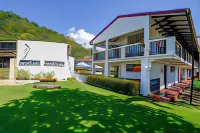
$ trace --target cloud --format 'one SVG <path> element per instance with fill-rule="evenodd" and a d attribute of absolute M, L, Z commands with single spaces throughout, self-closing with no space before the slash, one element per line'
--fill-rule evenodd
<path fill-rule="evenodd" d="M 77 30 L 77 32 L 75 27 L 73 27 L 67 30 L 67 36 L 72 37 L 70 38 L 74 39 L 74 41 L 82 45 L 83 47 L 88 48 L 92 48 L 92 47 L 89 43 L 95 36 L 96 35 L 87 32 L 83 29 Z"/>

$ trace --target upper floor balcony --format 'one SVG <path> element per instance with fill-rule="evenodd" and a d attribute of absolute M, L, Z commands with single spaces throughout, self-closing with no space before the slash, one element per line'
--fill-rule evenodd
<path fill-rule="evenodd" d="M 141 43 L 129 44 L 114 48 L 112 48 L 108 49 L 108 60 L 124 60 L 132 58 L 139 58 L 142 56 L 144 56 L 144 52 L 147 51 L 149 52 L 149 57 L 154 58 L 154 57 L 161 58 L 159 57 L 166 58 L 167 58 L 168 55 L 172 57 L 175 57 L 184 62 L 191 65 L 192 63 L 192 57 L 182 46 L 176 39 L 175 37 L 166 37 L 168 38 L 155 39 L 149 40 L 149 49 L 146 44 L 145 48 L 141 46 Z M 100 61 L 105 60 L 105 51 L 95 52 L 93 53 L 94 59 L 94 61 Z M 195 61 L 195 66 L 198 67 L 198 62 Z"/>

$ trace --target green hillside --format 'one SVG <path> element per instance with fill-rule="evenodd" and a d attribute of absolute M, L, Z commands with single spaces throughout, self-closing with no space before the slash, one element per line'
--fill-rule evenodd
<path fill-rule="evenodd" d="M 20 16 L 11 12 L 8 12 L 0 11 L 0 26 L 7 30 L 9 32 L 16 36 L 18 40 L 26 40 L 45 41 L 60 42 L 70 44 L 72 45 L 72 52 L 71 52 L 73 57 L 78 58 L 85 56 L 87 56 L 91 54 L 90 50 L 88 50 L 84 48 L 78 44 L 72 39 L 63 35 L 64 34 L 59 34 L 58 32 L 54 31 L 43 26 L 41 28 L 37 23 L 33 22 L 30 22 L 27 18 L 23 18 Z M 9 35 L 9 34 L 2 30 L 0 30 L 0 40 L 15 40 L 15 38 Z"/>

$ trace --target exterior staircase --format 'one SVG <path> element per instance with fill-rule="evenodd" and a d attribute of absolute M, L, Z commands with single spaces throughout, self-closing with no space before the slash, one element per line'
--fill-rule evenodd
<path fill-rule="evenodd" d="M 186 88 L 179 97 L 179 98 L 188 103 L 190 102 L 190 98 L 191 88 L 189 87 L 190 88 Z M 196 105 L 200 105 L 200 89 L 194 89 L 193 91 L 193 95 L 192 104 Z"/>

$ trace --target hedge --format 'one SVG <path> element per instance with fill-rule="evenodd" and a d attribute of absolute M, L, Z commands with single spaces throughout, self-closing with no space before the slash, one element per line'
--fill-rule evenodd
<path fill-rule="evenodd" d="M 123 93 L 127 95 L 135 95 L 139 93 L 140 86 L 140 82 L 136 81 L 134 81 L 122 79 L 115 78 L 102 76 L 94 75 L 88 75 L 87 78 L 86 83 L 92 85 L 107 89 L 111 90 L 115 92 Z"/>

